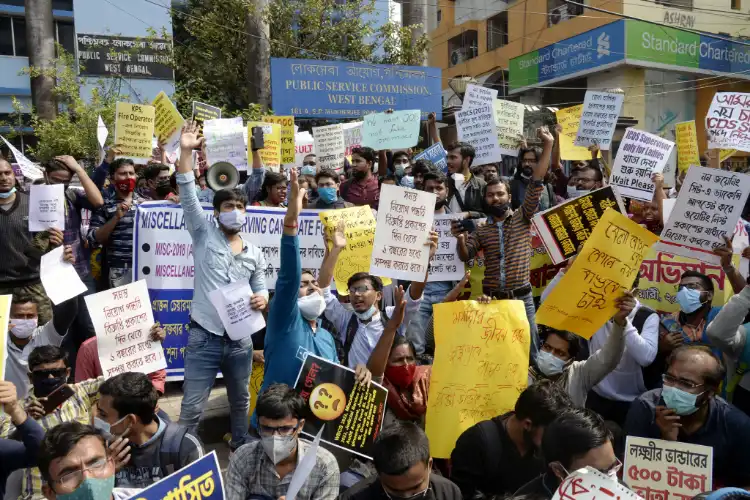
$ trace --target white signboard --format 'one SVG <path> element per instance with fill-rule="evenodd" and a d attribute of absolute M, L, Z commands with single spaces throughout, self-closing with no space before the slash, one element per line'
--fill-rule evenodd
<path fill-rule="evenodd" d="M 245 142 L 246 130 L 241 117 L 206 120 L 203 124 L 203 133 L 206 139 L 206 149 L 207 163 L 210 166 L 218 162 L 228 162 L 235 166 L 239 171 L 246 171 L 248 166 Z"/>
<path fill-rule="evenodd" d="M 493 102 L 493 107 L 495 114 L 495 119 L 497 126 L 497 133 L 501 154 L 514 157 L 518 157 L 519 147 L 519 135 L 523 135 L 523 128 L 525 107 L 523 104 L 510 101 L 496 99 Z"/>
<path fill-rule="evenodd" d="M 716 92 L 705 119 L 708 148 L 713 149 L 723 148 L 728 149 L 737 149 L 743 151 L 750 151 L 750 93 L 730 92 Z"/>
<path fill-rule="evenodd" d="M 587 147 L 597 144 L 601 150 L 609 150 L 616 125 L 624 99 L 624 94 L 593 91 L 586 91 L 580 124 L 574 145 Z"/>
<path fill-rule="evenodd" d="M 492 106 L 498 95 L 498 90 L 485 87 L 475 84 L 468 84 L 464 96 L 462 103 L 462 110 L 466 110 L 471 108 L 478 107 Z"/>
<path fill-rule="evenodd" d="M 52 228 L 58 229 L 63 232 L 65 228 L 65 196 L 63 184 L 43 185 L 33 185 L 30 187 L 29 202 L 29 232 L 40 232 Z"/>
<path fill-rule="evenodd" d="M 622 196 L 644 201 L 652 201 L 655 188 L 651 178 L 654 173 L 660 173 L 669 159 L 675 144 L 653 134 L 632 128 L 628 128 L 619 147 L 610 178 L 610 184 L 616 186 Z"/>
<path fill-rule="evenodd" d="M 23 176 L 33 181 L 43 177 L 43 172 L 41 168 L 28 159 L 8 141 L 4 137 L 0 136 L 12 154 L 20 168 Z"/>
<path fill-rule="evenodd" d="M 466 142 L 474 146 L 476 154 L 472 166 L 478 166 L 501 161 L 502 157 L 498 140 L 494 109 L 490 104 L 483 107 L 479 107 L 462 110 L 455 113 L 458 140 Z"/>
<path fill-rule="evenodd" d="M 339 173 L 343 171 L 345 153 L 346 149 L 343 130 L 341 124 L 336 124 L 322 127 L 313 127 L 314 147 L 317 157 L 318 167 L 321 169 L 330 169 Z"/>
<path fill-rule="evenodd" d="M 438 247 L 435 255 L 430 263 L 428 282 L 441 281 L 459 281 L 464 278 L 465 270 L 465 266 L 458 256 L 457 247 L 457 240 L 451 233 L 451 222 L 458 216 L 455 214 L 434 214 L 433 231 L 437 232 L 439 237 Z"/>
<path fill-rule="evenodd" d="M 345 156 L 350 157 L 352 149 L 362 146 L 362 137 L 363 121 L 359 121 L 341 124 L 344 135 L 345 149 L 346 147 Z"/>
<path fill-rule="evenodd" d="M 311 154 L 315 154 L 314 147 L 314 140 L 312 136 L 309 132 L 303 132 L 301 133 L 295 134 L 295 162 L 293 165 L 287 164 L 284 165 L 285 168 L 296 167 L 301 167 L 304 161 L 304 157 Z"/>
<path fill-rule="evenodd" d="M 616 477 L 612 478 L 591 467 L 587 467 L 573 472 L 565 478 L 552 496 L 552 500 L 637 500 L 642 498 L 619 483 Z"/>
<path fill-rule="evenodd" d="M 403 110 L 389 113 L 373 113 L 365 116 L 362 131 L 361 144 L 377 151 L 382 150 L 394 150 L 410 148 L 418 143 L 419 137 L 421 114 L 421 110 Z"/>

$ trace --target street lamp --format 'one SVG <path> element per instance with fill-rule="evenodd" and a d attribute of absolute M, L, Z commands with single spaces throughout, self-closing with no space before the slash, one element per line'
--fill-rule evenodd
<path fill-rule="evenodd" d="M 478 81 L 473 77 L 469 76 L 460 76 L 449 79 L 449 86 L 459 98 L 462 103 L 468 84 L 474 84 Z"/>

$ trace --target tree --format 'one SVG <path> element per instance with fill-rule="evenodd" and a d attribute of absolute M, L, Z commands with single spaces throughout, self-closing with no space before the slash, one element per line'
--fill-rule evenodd
<path fill-rule="evenodd" d="M 25 12 L 27 31 L 27 41 L 30 65 L 41 70 L 47 70 L 51 68 L 55 57 L 55 44 L 52 0 L 26 0 Z M 46 119 L 53 119 L 57 113 L 57 105 L 53 97 L 54 75 L 46 71 L 41 71 L 31 78 L 32 101 L 38 115 Z"/>

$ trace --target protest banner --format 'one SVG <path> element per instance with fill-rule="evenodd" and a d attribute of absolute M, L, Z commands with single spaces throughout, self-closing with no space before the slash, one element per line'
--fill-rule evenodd
<path fill-rule="evenodd" d="M 343 123 L 341 125 L 344 137 L 345 151 L 345 157 L 351 159 L 351 153 L 353 149 L 361 146 L 362 142 L 362 131 L 364 122 L 359 121 L 357 122 Z"/>
<path fill-rule="evenodd" d="M 7 339 L 9 327 L 10 310 L 12 298 L 12 295 L 0 295 L 0 380 L 4 380 L 6 360 Z"/>
<path fill-rule="evenodd" d="M 65 210 L 66 212 L 64 187 L 62 184 L 42 185 L 30 185 L 29 202 L 29 215 L 28 219 L 30 232 L 40 232 L 52 228 L 65 231 Z"/>
<path fill-rule="evenodd" d="M 435 255 L 429 265 L 428 282 L 441 281 L 458 281 L 462 279 L 465 273 L 465 267 L 463 262 L 459 258 L 457 250 L 457 240 L 451 233 L 451 222 L 457 216 L 454 214 L 435 214 L 432 230 L 438 233 L 438 247 Z"/>
<path fill-rule="evenodd" d="M 80 278 L 74 266 L 69 262 L 63 260 L 64 252 L 64 246 L 61 245 L 42 255 L 40 263 L 40 279 L 44 287 L 45 293 L 55 306 L 63 302 L 86 292 L 87 288 Z"/>
<path fill-rule="evenodd" d="M 264 148 L 258 150 L 261 160 L 265 167 L 273 171 L 279 171 L 282 163 L 282 142 L 281 125 L 263 122 L 248 122 L 246 132 L 247 132 L 246 143 L 251 145 L 252 128 L 260 126 L 263 130 Z M 248 164 L 252 164 L 252 145 L 247 150 L 247 160 Z"/>
<path fill-rule="evenodd" d="M 215 451 L 212 451 L 199 459 L 142 490 L 127 500 L 154 500 L 196 498 L 203 500 L 225 500 L 225 494 L 221 468 Z"/>
<path fill-rule="evenodd" d="M 4 137 L 0 136 L 12 154 L 18 167 L 21 171 L 23 176 L 24 177 L 32 181 L 40 179 L 44 176 L 42 169 L 40 167 L 29 160 Z"/>
<path fill-rule="evenodd" d="M 532 220 L 537 233 L 542 240 L 554 264 L 559 264 L 576 254 L 580 245 L 586 241 L 601 217 L 607 208 L 612 208 L 623 214 L 627 213 L 623 203 L 617 192 L 610 186 L 606 186 L 590 193 L 570 200 L 535 215 Z"/>
<path fill-rule="evenodd" d="M 322 430 L 321 441 L 371 460 L 371 451 L 373 444 L 381 429 L 384 418 L 388 391 L 381 385 L 371 381 L 370 386 L 363 386 L 355 382 L 355 371 L 308 353 L 297 377 L 294 388 L 302 397 L 310 409 L 310 417 L 305 419 L 305 423 L 302 433 L 314 438 Z"/>
<path fill-rule="evenodd" d="M 98 116 L 97 133 L 97 138 L 99 145 L 100 143 L 100 148 L 104 148 L 109 132 L 107 128 L 102 119 L 101 115 Z"/>
<path fill-rule="evenodd" d="M 432 162 L 435 168 L 447 175 L 448 171 L 447 166 L 447 157 L 445 149 L 443 147 L 442 143 L 436 143 L 415 156 L 412 161 L 416 162 L 417 160 L 424 159 Z"/>
<path fill-rule="evenodd" d="M 294 167 L 298 167 L 302 165 L 304 160 L 304 157 L 311 154 L 315 154 L 314 147 L 314 140 L 312 135 L 308 132 L 303 132 L 295 134 L 295 158 L 293 163 L 284 165 L 285 168 Z"/>
<path fill-rule="evenodd" d="M 179 148 L 181 132 L 184 120 L 180 113 L 163 90 L 156 97 L 152 104 L 155 110 L 155 117 L 154 132 L 157 138 L 158 142 L 164 145 L 164 150 L 170 154 L 176 152 Z"/>
<path fill-rule="evenodd" d="M 121 102 L 116 102 L 115 136 L 114 143 L 118 145 L 121 152 L 117 157 L 131 159 L 137 162 L 145 163 L 152 155 L 152 138 L 154 134 L 155 110 L 153 106 Z"/>
<path fill-rule="evenodd" d="M 370 147 L 376 151 L 389 149 L 393 150 L 410 148 L 416 145 L 419 139 L 420 125 L 420 110 L 405 110 L 388 113 L 374 113 L 365 116 L 362 129 L 362 146 Z"/>
<path fill-rule="evenodd" d="M 685 172 L 693 165 L 700 165 L 700 161 L 695 120 L 683 122 L 675 124 L 675 130 L 677 154 L 678 171 Z"/>
<path fill-rule="evenodd" d="M 519 136 L 523 136 L 523 130 L 525 106 L 523 104 L 510 101 L 495 99 L 492 103 L 495 115 L 495 119 L 497 126 L 497 133 L 500 150 L 502 155 L 517 157 L 519 150 Z"/>
<path fill-rule="evenodd" d="M 592 467 L 588 466 L 569 474 L 555 491 L 552 500 L 643 500 L 640 496 L 619 483 L 616 478 L 610 477 Z M 649 500 L 655 500 L 660 497 L 645 497 Z M 666 500 L 668 496 L 662 498 Z"/>
<path fill-rule="evenodd" d="M 722 162 L 733 156 L 737 151 L 736 149 L 720 149 L 719 157 L 720 161 L 721 162 Z"/>
<path fill-rule="evenodd" d="M 655 188 L 651 178 L 654 173 L 660 173 L 667 162 L 674 146 L 673 142 L 667 140 L 646 132 L 632 128 L 628 128 L 619 147 L 610 178 L 610 184 L 616 186 L 622 196 L 644 201 L 652 201 Z"/>
<path fill-rule="evenodd" d="M 312 131 L 314 139 L 314 148 L 318 164 L 320 170 L 327 169 L 333 170 L 338 173 L 342 172 L 344 167 L 344 160 L 346 149 L 343 130 L 341 124 L 319 127 L 313 127 Z"/>
<path fill-rule="evenodd" d="M 251 376 L 249 380 L 248 390 L 250 399 L 249 406 L 248 415 L 252 415 L 254 413 L 260 391 L 264 377 L 264 364 L 259 362 L 253 362 Z"/>
<path fill-rule="evenodd" d="M 574 145 L 586 147 L 598 145 L 601 150 L 609 150 L 616 125 L 624 99 L 624 94 L 586 90 L 581 119 Z"/>
<path fill-rule="evenodd" d="M 658 439 L 645 438 L 629 435 L 626 439 L 623 480 L 634 492 L 647 499 L 673 497 L 678 498 L 691 499 L 703 492 L 712 491 L 713 447 Z"/>
<path fill-rule="evenodd" d="M 192 106 L 192 120 L 197 122 L 197 123 L 201 128 L 206 120 L 216 119 L 220 119 L 222 116 L 221 108 L 196 101 L 193 101 Z"/>
<path fill-rule="evenodd" d="M 295 139 L 294 116 L 277 116 L 269 115 L 261 118 L 262 122 L 279 125 L 280 129 L 280 165 L 294 163 L 295 159 Z"/>
<path fill-rule="evenodd" d="M 247 171 L 248 163 L 244 139 L 245 129 L 241 116 L 236 118 L 206 120 L 203 124 L 203 133 L 205 140 L 206 161 L 210 167 L 219 162 L 228 162 L 240 171 Z"/>
<path fill-rule="evenodd" d="M 486 106 L 462 110 L 455 113 L 458 140 L 466 142 L 474 146 L 476 154 L 471 166 L 478 166 L 498 162 L 502 160 L 498 139 L 493 106 Z"/>
<path fill-rule="evenodd" d="M 649 248 L 658 240 L 657 236 L 611 208 L 606 210 L 570 269 L 565 274 L 559 284 L 542 303 L 536 314 L 536 322 L 560 330 L 566 330 L 588 339 L 617 312 L 615 301 L 624 291 L 631 290 L 642 261 Z"/>
<path fill-rule="evenodd" d="M 182 378 L 184 362 L 184 349 L 187 343 L 190 310 L 194 284 L 193 242 L 186 228 L 182 209 L 179 204 L 163 202 L 147 202 L 137 205 L 134 226 L 134 242 L 133 271 L 135 280 L 146 280 L 151 298 L 154 317 L 166 330 L 167 336 L 163 343 L 168 366 L 168 380 L 178 380 Z M 247 207 L 246 222 L 240 233 L 244 240 L 261 248 L 266 261 L 265 273 L 267 289 L 274 290 L 280 264 L 280 246 L 285 208 Z M 320 268 L 324 254 L 323 227 L 317 210 L 303 210 L 299 219 L 299 236 L 302 267 L 316 270 Z M 204 206 L 204 215 L 207 222 L 214 224 L 214 211 L 212 206 Z"/>
<path fill-rule="evenodd" d="M 462 103 L 462 110 L 479 107 L 493 106 L 493 103 L 497 100 L 498 90 L 489 88 L 478 84 L 467 84 Z"/>
<path fill-rule="evenodd" d="M 716 92 L 714 96 L 705 119 L 706 131 L 709 149 L 723 148 L 744 151 L 750 151 L 750 93 L 732 92 Z"/>
<path fill-rule="evenodd" d="M 97 336 L 98 352 L 103 374 L 108 378 L 120 373 L 129 372 L 150 373 L 167 367 L 161 342 L 150 340 L 150 330 L 154 322 L 147 284 L 143 279 L 123 286 L 86 296 L 85 301 Z"/>
<path fill-rule="evenodd" d="M 508 300 L 482 304 L 472 301 L 442 303 L 433 305 L 436 349 L 427 402 L 426 432 L 430 442 L 430 454 L 436 458 L 449 458 L 461 433 L 478 422 L 512 411 L 519 394 L 526 388 L 528 381 L 528 355 L 530 343 L 530 328 L 522 301 Z"/>
<path fill-rule="evenodd" d="M 374 275 L 409 281 L 424 281 L 428 269 L 430 247 L 425 245 L 429 238 L 433 223 L 436 194 L 387 184 L 383 184 L 380 193 L 380 209 L 378 213 L 369 273 Z"/>
<path fill-rule="evenodd" d="M 712 252 L 717 247 L 725 245 L 724 237 L 732 237 L 750 191 L 750 175 L 697 166 L 693 166 L 687 173 L 675 205 L 661 235 L 661 240 L 658 246 L 659 250 L 716 264 L 720 264 L 720 257 Z"/>
<path fill-rule="evenodd" d="M 583 104 L 561 109 L 555 112 L 557 123 L 561 125 L 562 131 L 559 135 L 558 139 L 560 144 L 560 149 L 561 159 L 573 161 L 587 161 L 592 158 L 591 153 L 586 147 L 574 146 L 574 140 L 577 135 L 582 114 Z M 599 152 L 597 157 L 601 157 L 601 152 Z"/>

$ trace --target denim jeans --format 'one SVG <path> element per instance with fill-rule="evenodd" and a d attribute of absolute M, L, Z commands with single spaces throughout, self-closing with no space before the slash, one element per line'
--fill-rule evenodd
<path fill-rule="evenodd" d="M 451 282 L 432 282 L 425 285 L 422 301 L 419 307 L 418 312 L 411 320 L 406 329 L 406 336 L 414 345 L 417 355 L 424 354 L 426 345 L 425 336 L 428 325 L 433 313 L 433 305 L 442 303 L 448 293 L 455 285 Z"/>
<path fill-rule="evenodd" d="M 523 300 L 527 317 L 530 327 L 530 362 L 533 362 L 536 358 L 539 348 L 540 343 L 538 333 L 538 331 L 535 319 L 535 308 L 532 291 L 528 293 L 528 294 L 522 297 L 517 297 L 518 300 Z"/>
<path fill-rule="evenodd" d="M 253 349 L 252 340 L 249 336 L 241 341 L 233 341 L 227 335 L 219 336 L 208 332 L 192 321 L 190 328 L 188 342 L 185 354 L 184 383 L 183 387 L 184 395 L 182 401 L 179 423 L 188 427 L 190 432 L 197 435 L 199 421 L 213 385 L 218 371 L 221 370 L 226 386 L 230 408 L 231 436 L 230 448 L 235 449 L 249 441 L 248 427 L 249 397 L 248 386 L 252 368 L 252 357 Z"/>

